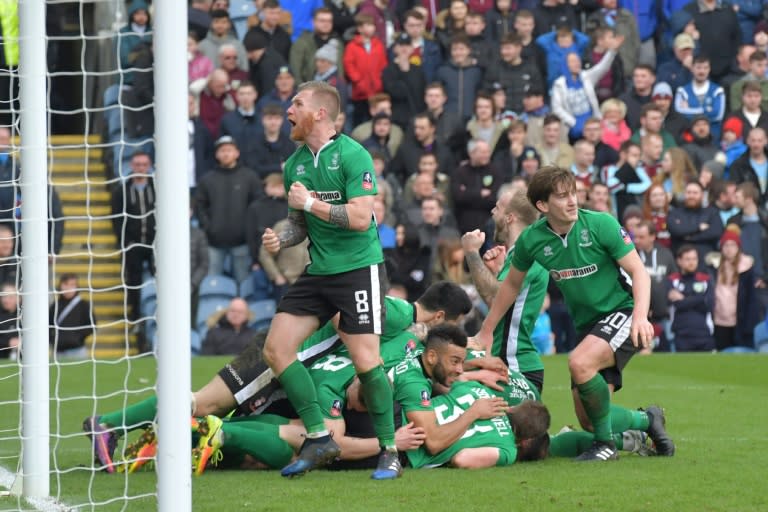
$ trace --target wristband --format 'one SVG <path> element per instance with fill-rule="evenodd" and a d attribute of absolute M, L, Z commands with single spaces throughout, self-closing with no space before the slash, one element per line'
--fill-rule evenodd
<path fill-rule="evenodd" d="M 315 200 L 313 197 L 308 197 L 305 202 L 303 208 L 305 212 L 311 212 L 312 205 L 314 204 Z"/>

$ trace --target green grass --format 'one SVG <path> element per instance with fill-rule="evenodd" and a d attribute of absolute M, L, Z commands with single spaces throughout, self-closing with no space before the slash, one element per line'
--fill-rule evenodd
<path fill-rule="evenodd" d="M 677 443 L 677 455 L 670 459 L 626 456 L 614 463 L 584 465 L 561 459 L 472 472 L 445 469 L 409 471 L 396 482 L 371 482 L 368 472 L 314 472 L 300 479 L 284 480 L 275 472 L 210 471 L 193 481 L 193 510 L 289 510 L 293 512 L 325 510 L 363 511 L 397 510 L 474 511 L 498 510 L 553 511 L 764 511 L 768 510 L 768 376 L 768 357 L 756 355 L 658 355 L 634 358 L 625 374 L 625 389 L 616 395 L 616 402 L 633 408 L 658 402 L 666 408 L 668 430 Z M 121 497 L 153 493 L 157 485 L 154 472 L 126 476 L 91 472 L 89 461 L 91 448 L 79 430 L 82 419 L 97 410 L 103 412 L 147 396 L 148 392 L 121 394 L 123 387 L 137 391 L 154 383 L 155 361 L 145 357 L 130 364 L 106 362 L 61 368 L 51 373 L 52 396 L 59 398 L 51 404 L 52 466 L 60 471 L 51 480 L 51 494 L 71 506 L 92 501 L 107 503 L 96 510 L 156 510 L 155 496 L 126 501 Z M 553 430 L 574 422 L 565 357 L 557 356 L 546 358 L 545 400 L 553 415 Z M 12 431 L 18 428 L 18 408 L 4 403 L 0 409 L 0 465 L 14 471 L 20 446 Z M 203 385 L 223 363 L 222 358 L 198 358 L 193 360 L 194 387 Z M 0 401 L 19 396 L 15 367 L 0 367 Z M 0 510 L 17 509 L 16 499 L 0 498 Z M 94 402 L 94 393 L 104 397 Z"/>

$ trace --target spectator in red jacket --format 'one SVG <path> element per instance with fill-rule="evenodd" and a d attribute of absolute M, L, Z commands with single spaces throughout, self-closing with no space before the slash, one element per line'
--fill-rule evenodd
<path fill-rule="evenodd" d="M 372 95 L 382 91 L 382 73 L 387 65 L 386 51 L 383 43 L 375 35 L 376 29 L 372 15 L 362 13 L 355 17 L 358 34 L 349 42 L 344 52 L 343 62 L 346 75 L 352 86 L 351 99 L 354 108 L 353 115 L 353 125 L 357 126 L 368 119 L 368 98 Z"/>

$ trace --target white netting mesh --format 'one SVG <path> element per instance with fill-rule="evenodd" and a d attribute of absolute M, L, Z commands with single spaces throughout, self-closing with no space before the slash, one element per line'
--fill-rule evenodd
<path fill-rule="evenodd" d="M 154 392 L 156 368 L 152 353 L 141 355 L 154 325 L 154 286 L 150 277 L 154 237 L 144 229 L 154 218 L 154 204 L 147 204 L 146 184 L 135 186 L 130 177 L 132 156 L 141 149 L 152 156 L 152 127 L 139 124 L 152 116 L 152 104 L 137 96 L 130 79 L 148 70 L 134 69 L 119 60 L 117 32 L 125 19 L 126 5 L 114 0 L 83 2 L 47 0 L 48 85 L 46 102 L 48 109 L 48 140 L 50 271 L 51 394 L 50 421 L 51 478 L 50 499 L 29 501 L 16 496 L 0 497 L 0 510 L 36 509 L 132 509 L 156 507 L 156 473 L 108 475 L 94 467 L 92 445 L 83 433 L 83 418 L 122 408 Z M 4 282 L 0 296 L 0 400 L 0 490 L 11 487 L 21 469 L 21 374 L 24 368 L 13 346 L 21 320 L 15 300 L 24 283 L 18 264 L 25 258 L 19 235 L 20 196 L 18 154 L 26 148 L 18 133 L 20 111 L 17 70 L 6 62 L 0 74 L 0 282 Z M 114 452 L 117 460 L 134 436 L 124 436 Z M 138 51 L 129 55 L 130 62 L 142 56 Z M 2 147 L 5 133 L 10 147 Z"/>

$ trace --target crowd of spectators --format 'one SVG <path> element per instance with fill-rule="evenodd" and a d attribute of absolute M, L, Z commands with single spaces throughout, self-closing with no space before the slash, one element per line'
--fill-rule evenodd
<path fill-rule="evenodd" d="M 356 139 L 372 153 L 380 193 L 375 206 L 391 284 L 390 292 L 414 300 L 434 280 L 449 279 L 473 289 L 463 258 L 459 234 L 478 228 L 488 233 L 487 246 L 493 245 L 490 212 L 502 187 L 523 187 L 540 166 L 555 165 L 571 169 L 577 179 L 580 206 L 616 215 L 633 238 L 654 282 L 652 313 L 658 336 L 657 350 L 710 350 L 753 345 L 752 330 L 764 318 L 768 181 L 768 53 L 768 21 L 762 2 L 706 0 L 451 0 L 327 0 L 301 1 L 256 0 L 247 20 L 230 10 L 228 0 L 194 0 L 189 8 L 189 190 L 193 199 L 197 249 L 207 242 L 209 274 L 229 274 L 239 282 L 249 279 L 276 300 L 306 262 L 301 251 L 273 258 L 260 249 L 260 234 L 285 216 L 287 207 L 280 170 L 294 147 L 285 113 L 298 84 L 310 80 L 324 80 L 338 88 L 345 106 L 336 127 Z M 126 282 L 135 283 L 134 261 L 141 265 L 154 235 L 154 223 L 143 214 L 154 207 L 151 175 L 137 159 L 151 158 L 151 152 L 134 154 L 130 171 L 136 173 L 116 191 L 115 207 L 127 213 L 124 244 L 136 247 L 126 257 Z M 135 98 L 152 89 L 133 68 L 141 67 L 151 76 L 151 18 L 147 5 L 135 0 L 129 10 L 132 18 L 118 40 L 123 83 L 139 85 Z M 570 351 L 576 336 L 556 287 L 551 287 L 547 317 L 542 311 L 541 330 L 550 323 L 556 352 Z M 147 134 L 146 121 L 126 131 Z M 475 293 L 477 316 L 486 308 Z M 688 328 L 694 323 L 703 330 L 700 336 Z"/>

